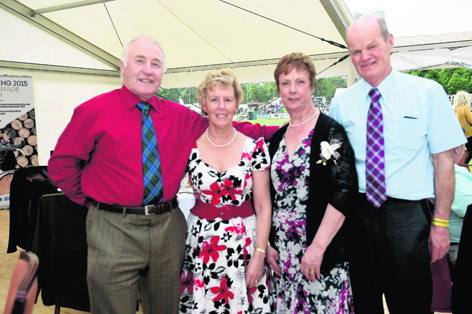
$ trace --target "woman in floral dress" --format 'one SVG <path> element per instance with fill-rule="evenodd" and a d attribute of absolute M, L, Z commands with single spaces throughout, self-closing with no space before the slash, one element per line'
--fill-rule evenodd
<path fill-rule="evenodd" d="M 186 253 L 181 279 L 180 313 L 214 314 L 219 313 L 272 313 L 273 307 L 269 292 L 269 273 L 265 263 L 265 257 L 271 221 L 271 206 L 269 190 L 269 156 L 263 139 L 253 140 L 236 131 L 232 125 L 232 119 L 244 95 L 233 73 L 227 70 L 211 71 L 198 88 L 197 95 L 203 111 L 209 117 L 209 128 L 196 142 L 191 152 L 187 166 L 189 177 L 196 199 L 196 204 L 188 218 Z"/>
<path fill-rule="evenodd" d="M 355 171 L 354 154 L 343 127 L 335 121 L 318 110 L 312 103 L 312 96 L 316 82 L 314 65 L 309 57 L 300 53 L 292 53 L 282 58 L 279 62 L 274 74 L 277 85 L 282 101 L 290 116 L 290 123 L 275 133 L 270 142 L 270 154 L 272 162 L 270 171 L 273 212 L 272 223 L 267 259 L 275 274 L 272 292 L 275 300 L 276 313 L 354 313 L 347 258 L 347 223 L 346 216 L 355 204 L 355 198 L 357 194 L 357 176 Z"/>

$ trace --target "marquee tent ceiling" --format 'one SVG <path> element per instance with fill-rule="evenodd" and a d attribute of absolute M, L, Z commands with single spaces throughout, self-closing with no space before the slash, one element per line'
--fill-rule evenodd
<path fill-rule="evenodd" d="M 462 66 L 472 68 L 472 32 L 461 32 L 459 33 L 442 34 L 436 35 L 422 36 L 400 37 L 395 40 L 395 45 L 392 56 L 392 66 L 397 70 L 402 71 L 418 69 L 427 69 L 434 68 L 455 67 Z"/>
<path fill-rule="evenodd" d="M 163 83 L 164 87 L 195 86 L 201 79 L 207 70 L 222 67 L 234 68 L 242 82 L 252 82 L 273 80 L 271 73 L 280 57 L 294 51 L 301 51 L 310 55 L 316 60 L 318 72 L 325 69 L 346 55 L 344 35 L 345 28 L 352 20 L 343 1 L 334 0 L 300 0 L 296 2 L 281 0 L 137 0 L 93 1 L 67 1 L 76 4 L 99 2 L 85 6 L 63 9 L 64 0 L 2 0 L 0 8 L 24 22 L 30 23 L 92 57 L 101 64 L 89 66 L 76 66 L 71 60 L 57 68 L 58 64 L 51 62 L 47 64 L 35 61 L 39 53 L 51 53 L 51 46 L 42 51 L 43 43 L 39 42 L 37 37 L 27 36 L 29 49 L 23 50 L 23 65 L 33 68 L 105 75 L 118 75 L 119 63 L 123 44 L 137 36 L 145 34 L 158 38 L 167 56 L 167 71 Z M 343 75 L 343 71 L 333 67 L 322 73 L 329 76 Z M 0 59 L 5 67 L 7 61 L 2 58 L 0 52 Z"/>
<path fill-rule="evenodd" d="M 40 164 L 47 164 L 50 153 L 77 106 L 96 95 L 118 88 L 121 84 L 119 76 L 119 61 L 124 43 L 137 36 L 145 34 L 158 38 L 167 55 L 167 70 L 161 86 L 165 88 L 197 86 L 210 68 L 232 67 L 242 83 L 273 81 L 273 72 L 280 57 L 294 51 L 301 51 L 312 56 L 320 77 L 348 76 L 348 85 L 356 81 L 355 72 L 349 59 L 344 38 L 345 30 L 352 22 L 351 14 L 342 0 L 82 0 L 0 0 L 0 21 L 1 37 L 0 60 L 0 76 L 29 76 L 33 77 L 38 139 Z M 392 62 L 394 69 L 405 70 L 416 68 L 472 65 L 472 32 L 445 35 L 396 38 Z M 451 19 L 445 18 L 440 22 L 451 23 Z"/>
<path fill-rule="evenodd" d="M 176 0 L 1 0 L 0 5 L 0 21 L 5 39 L 2 46 L 12 48 L 0 50 L 0 67 L 88 74 L 118 77 L 122 44 L 137 36 L 145 34 L 158 38 L 167 56 L 167 71 L 161 84 L 164 88 L 195 86 L 200 82 L 207 70 L 224 67 L 233 68 L 241 82 L 273 81 L 272 74 L 279 57 L 294 51 L 301 51 L 313 57 L 320 78 L 352 74 L 352 66 L 349 60 L 344 36 L 346 27 L 352 22 L 352 17 L 343 0 Z M 394 64 L 403 69 L 451 64 L 455 48 L 472 47 L 472 32 L 456 34 L 397 38 L 394 50 Z M 470 62 L 461 57 L 458 64 Z M 440 48 L 444 50 L 431 51 Z"/>

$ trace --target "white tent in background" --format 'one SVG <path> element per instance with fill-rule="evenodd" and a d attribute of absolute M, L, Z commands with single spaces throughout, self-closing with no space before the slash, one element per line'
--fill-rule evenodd
<path fill-rule="evenodd" d="M 163 78 L 162 87 L 167 88 L 197 86 L 208 70 L 219 68 L 232 68 L 242 83 L 273 81 L 273 72 L 280 57 L 295 50 L 303 52 L 313 57 L 319 77 L 348 76 L 350 84 L 354 81 L 355 73 L 349 58 L 345 38 L 345 30 L 352 22 L 352 17 L 343 0 L 150 0 L 0 0 L 0 24 L 2 31 L 2 46 L 0 50 L 0 75 L 27 75 L 33 77 L 35 97 L 39 155 L 40 164 L 45 164 L 60 134 L 70 119 L 73 109 L 84 101 L 98 94 L 120 87 L 119 66 L 122 49 L 122 44 L 139 35 L 150 35 L 158 38 L 167 56 L 167 71 Z M 395 39 L 394 67 L 400 70 L 441 65 L 470 64 L 471 33 L 434 37 Z"/>
<path fill-rule="evenodd" d="M 344 34 L 346 26 L 351 23 L 352 19 L 342 0 L 300 0 L 295 3 L 283 0 L 239 0 L 235 1 L 213 0 L 89 0 L 83 1 L 69 0 L 70 5 L 65 5 L 63 0 L 2 0 L 0 7 L 4 11 L 2 15 L 9 14 L 10 35 L 25 45 L 20 62 L 30 63 L 28 69 L 58 70 L 78 73 L 118 76 L 119 64 L 123 44 L 136 36 L 145 34 L 158 38 L 167 55 L 168 67 L 163 83 L 164 88 L 195 86 L 207 70 L 226 67 L 233 68 L 242 82 L 272 81 L 272 71 L 281 56 L 294 51 L 300 51 L 313 56 L 319 71 L 325 69 L 324 75 L 333 76 L 346 74 L 340 66 L 328 68 L 341 58 L 346 56 Z M 104 64 L 100 66 L 75 62 L 76 55 L 64 55 L 56 61 L 43 59 L 39 62 L 35 62 L 39 55 L 53 55 L 54 44 L 46 45 L 32 33 L 18 36 L 18 25 L 25 22 L 55 37 Z M 0 50 L 0 60 L 7 60 Z M 67 66 L 68 68 L 57 69 L 57 66 Z"/>
<path fill-rule="evenodd" d="M 472 32 L 463 32 L 459 33 L 422 36 L 400 37 L 395 39 L 395 44 L 392 56 L 392 67 L 400 71 L 420 69 L 442 68 L 449 67 L 458 67 L 463 66 L 472 69 Z"/>

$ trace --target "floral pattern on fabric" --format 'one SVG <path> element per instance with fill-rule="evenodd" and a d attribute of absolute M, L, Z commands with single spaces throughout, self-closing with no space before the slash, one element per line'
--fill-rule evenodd
<path fill-rule="evenodd" d="M 264 267 L 262 279 L 257 285 L 247 289 L 245 281 L 245 269 L 254 253 L 256 233 L 256 215 L 245 218 L 238 217 L 227 220 L 219 218 L 208 220 L 190 214 L 187 223 L 187 229 L 186 252 L 181 279 L 180 313 L 203 313 L 207 314 L 234 313 L 242 314 L 257 313 L 272 313 L 274 309 L 270 294 L 270 283 L 272 279 L 268 267 Z M 240 163 L 221 173 L 202 161 L 196 144 L 192 150 L 187 166 L 194 193 L 202 201 L 220 207 L 227 205 L 237 206 L 251 198 L 253 180 L 252 175 L 253 171 L 265 170 L 269 169 L 270 160 L 265 143 L 262 138 L 256 141 L 247 137 Z"/>
<path fill-rule="evenodd" d="M 321 275 L 320 279 L 313 282 L 306 279 L 300 270 L 301 260 L 307 248 L 306 227 L 306 214 L 309 191 L 308 181 L 310 173 L 310 161 L 312 130 L 295 151 L 293 155 L 288 155 L 284 137 L 280 143 L 279 147 L 273 158 L 271 169 L 271 178 L 276 192 L 272 223 L 275 228 L 275 240 L 279 253 L 279 266 L 283 272 L 281 277 L 275 275 L 272 291 L 276 308 L 276 313 L 332 313 L 341 314 L 353 313 L 353 302 L 348 271 L 349 266 L 347 262 L 336 265 L 327 276 Z"/>
<path fill-rule="evenodd" d="M 196 143 L 192 149 L 186 169 L 189 174 L 189 179 L 193 188 L 195 196 L 205 203 L 211 203 L 218 207 L 226 205 L 237 206 L 251 198 L 252 188 L 253 183 L 252 176 L 253 171 L 267 170 L 269 168 L 270 160 L 267 147 L 262 137 L 255 141 L 250 138 L 246 138 L 246 142 L 242 153 L 241 162 L 221 173 L 202 160 Z"/>

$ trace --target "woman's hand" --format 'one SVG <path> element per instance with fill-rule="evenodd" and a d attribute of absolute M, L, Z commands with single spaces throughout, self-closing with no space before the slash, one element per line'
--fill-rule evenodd
<path fill-rule="evenodd" d="M 246 269 L 246 284 L 248 288 L 253 286 L 261 281 L 263 270 L 264 262 L 266 255 L 266 251 L 265 249 L 268 242 L 271 224 L 271 216 L 272 212 L 269 189 L 270 180 L 268 170 L 253 171 L 253 193 L 254 207 L 256 215 L 256 234 L 254 254 Z"/>
<path fill-rule="evenodd" d="M 248 265 L 246 269 L 246 286 L 249 288 L 255 285 L 260 282 L 262 278 L 264 262 L 265 254 L 260 253 L 262 252 L 255 251 L 253 256 Z"/>
<path fill-rule="evenodd" d="M 281 270 L 277 262 L 279 259 L 279 255 L 277 251 L 275 249 L 270 246 L 268 246 L 266 250 L 267 254 L 267 262 L 268 262 L 271 269 L 279 276 L 281 276 Z"/>
<path fill-rule="evenodd" d="M 325 250 L 341 227 L 345 219 L 344 214 L 335 209 L 331 204 L 328 204 L 325 214 L 316 234 L 315 237 L 302 258 L 301 263 L 301 271 L 306 278 L 312 281 L 320 278 L 320 270 Z"/>
<path fill-rule="evenodd" d="M 302 258 L 301 263 L 301 271 L 305 277 L 309 280 L 314 281 L 320 278 L 320 271 L 322 260 L 323 260 L 324 252 L 313 245 L 310 245 L 305 253 Z"/>
<path fill-rule="evenodd" d="M 21 149 L 16 149 L 24 158 L 25 156 L 25 154 L 23 150 Z"/>

